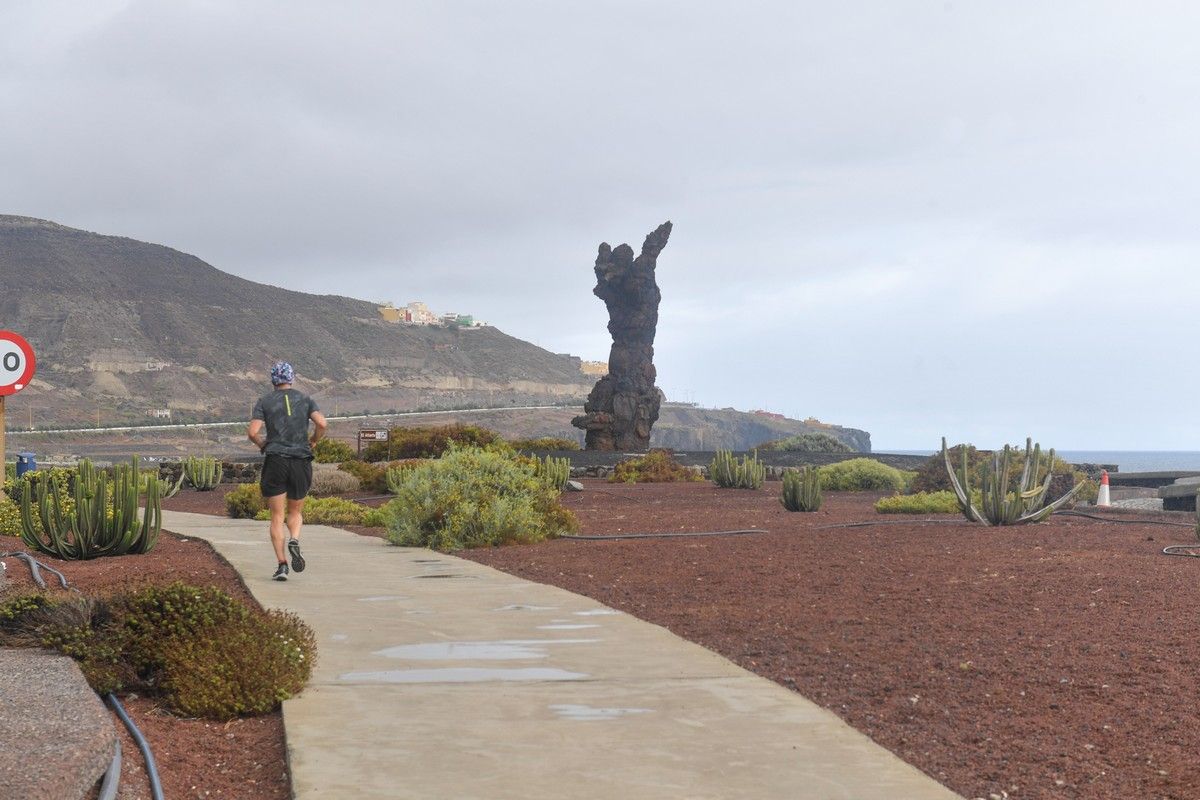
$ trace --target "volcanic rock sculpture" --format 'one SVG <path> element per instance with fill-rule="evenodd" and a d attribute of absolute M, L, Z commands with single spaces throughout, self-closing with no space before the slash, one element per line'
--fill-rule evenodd
<path fill-rule="evenodd" d="M 661 394 L 655 384 L 656 370 L 653 364 L 653 347 L 661 295 L 655 279 L 656 259 L 667 243 L 673 225 L 668 220 L 647 236 L 640 255 L 635 259 L 631 247 L 625 243 L 613 250 L 607 243 L 601 243 L 595 266 L 597 285 L 592 292 L 606 303 L 610 318 L 608 329 L 613 338 L 608 364 L 609 373 L 596 383 L 584 406 L 585 414 L 574 418 L 571 424 L 586 431 L 586 450 L 644 451 L 648 449 L 651 429 L 659 414 Z"/>

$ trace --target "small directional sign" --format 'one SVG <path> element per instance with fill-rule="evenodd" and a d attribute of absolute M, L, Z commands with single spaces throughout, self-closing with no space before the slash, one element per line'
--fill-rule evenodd
<path fill-rule="evenodd" d="M 389 433 L 388 429 L 360 429 L 358 433 L 360 441 L 387 441 Z"/>
<path fill-rule="evenodd" d="M 15 394 L 28 386 L 34 375 L 36 368 L 36 359 L 32 348 L 23 337 L 13 332 L 0 330 L 0 397 Z"/>

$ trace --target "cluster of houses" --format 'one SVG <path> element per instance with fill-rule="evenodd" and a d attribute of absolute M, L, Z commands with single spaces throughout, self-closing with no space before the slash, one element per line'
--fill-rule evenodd
<path fill-rule="evenodd" d="M 409 303 L 402 307 L 396 307 L 390 302 L 386 302 L 377 308 L 385 322 L 391 323 L 417 325 L 437 325 L 449 327 L 474 328 L 484 327 L 487 323 L 481 320 L 475 320 L 473 316 L 450 312 L 438 315 L 431 311 L 425 303 L 417 301 Z"/>

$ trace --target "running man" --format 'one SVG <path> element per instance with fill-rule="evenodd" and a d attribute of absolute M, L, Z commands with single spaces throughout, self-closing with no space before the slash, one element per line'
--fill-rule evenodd
<path fill-rule="evenodd" d="M 247 432 L 248 437 L 266 456 L 262 470 L 260 486 L 270 512 L 270 534 L 277 561 L 277 568 L 272 578 L 278 581 L 287 581 L 289 572 L 288 559 L 290 555 L 291 569 L 298 573 L 305 569 L 305 561 L 301 553 L 299 539 L 303 520 L 302 509 L 312 481 L 312 446 L 325 435 L 327 420 L 310 397 L 292 388 L 294 369 L 290 363 L 281 361 L 274 364 L 271 373 L 272 391 L 259 399 L 255 405 Z M 310 419 L 314 424 L 313 433 L 309 436 L 308 427 Z M 284 534 L 285 524 L 290 535 L 285 545 Z"/>

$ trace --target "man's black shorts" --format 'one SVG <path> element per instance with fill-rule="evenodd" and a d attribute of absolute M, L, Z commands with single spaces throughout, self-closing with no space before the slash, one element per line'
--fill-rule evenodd
<path fill-rule="evenodd" d="M 295 500 L 304 499 L 308 493 L 312 482 L 312 471 L 311 458 L 293 458 L 274 454 L 266 455 L 261 476 L 260 487 L 264 497 L 273 497 L 286 493 L 288 499 Z"/>

